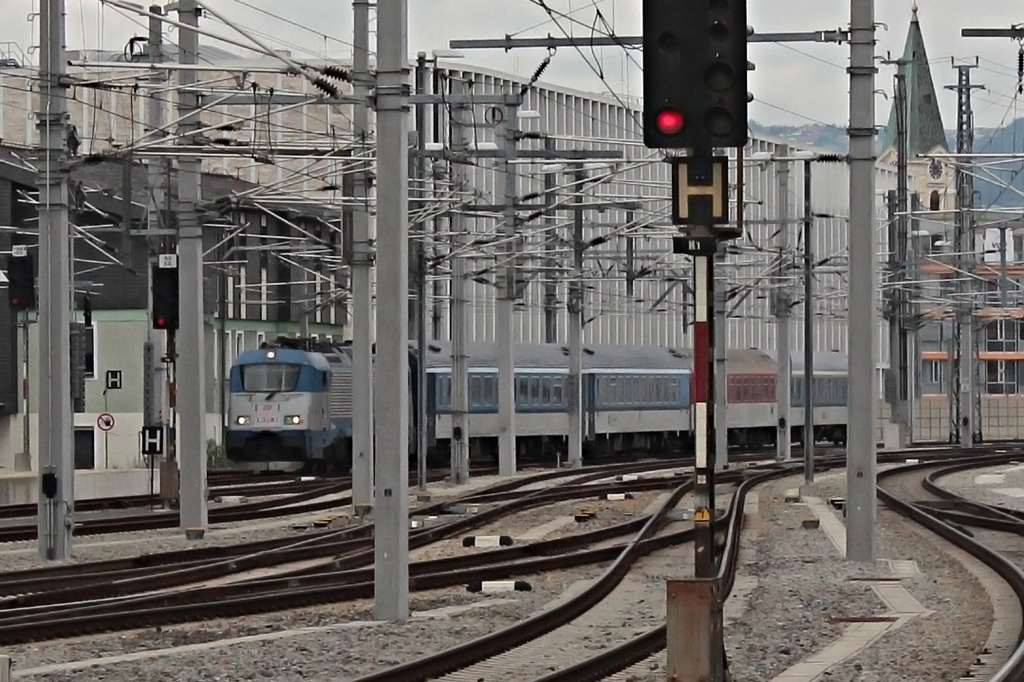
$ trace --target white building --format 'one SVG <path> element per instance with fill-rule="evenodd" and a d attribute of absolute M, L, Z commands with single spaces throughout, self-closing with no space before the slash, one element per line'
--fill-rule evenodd
<path fill-rule="evenodd" d="M 583 166 L 589 177 L 603 179 L 586 190 L 586 203 L 638 202 L 636 209 L 594 209 L 583 212 L 585 343 L 688 346 L 692 303 L 689 258 L 673 255 L 668 211 L 669 165 L 642 144 L 639 107 L 614 97 L 540 83 L 526 89 L 520 111 L 537 113 L 519 120 L 521 131 L 550 137 L 557 150 L 603 150 L 620 158 Z M 341 206 L 346 202 L 338 190 L 350 166 L 337 159 L 273 160 L 274 150 L 289 146 L 352 148 L 350 106 L 318 103 L 280 111 L 261 105 L 223 107 L 203 114 L 204 125 L 222 124 L 239 156 L 204 159 L 204 169 L 259 183 L 271 194 L 284 194 Z M 778 225 L 763 222 L 778 217 L 777 162 L 747 161 L 742 199 L 746 229 L 722 270 L 730 291 L 729 347 L 775 349 L 777 331 L 770 313 L 768 289 L 781 284 L 792 285 L 799 304 L 794 309 L 791 349 L 803 347 L 799 327 L 804 311 L 798 270 L 778 275 Z M 554 319 L 553 338 L 565 344 L 567 285 L 571 277 L 572 165 L 558 166 L 556 158 L 517 162 L 517 195 L 522 203 L 538 203 L 546 171 L 557 192 L 558 211 L 533 219 L 519 210 L 521 273 L 526 283 L 511 332 L 517 341 L 545 341 L 546 317 Z M 812 173 L 813 213 L 830 217 L 814 219 L 815 261 L 829 260 L 815 278 L 816 347 L 823 350 L 846 350 L 848 171 L 846 164 L 815 164 Z M 499 329 L 496 317 L 496 236 L 502 225 L 500 210 L 464 210 L 468 204 L 502 204 L 504 179 L 493 156 L 468 168 L 468 184 L 452 195 L 450 164 L 432 163 L 432 184 L 465 214 L 474 238 L 469 305 L 472 340 L 489 341 L 510 330 Z M 145 86 L 147 71 L 74 69 L 76 77 L 116 79 L 120 89 L 72 88 L 71 118 L 83 143 L 80 153 L 100 153 L 144 136 L 145 90 L 131 87 L 136 80 Z M 253 82 L 262 91 L 315 93 L 306 79 L 258 71 L 275 66 L 269 58 L 251 61 L 203 47 L 200 60 L 225 70 L 203 72 L 201 80 L 218 91 L 253 92 Z M 33 82 L 26 70 L 0 70 L 0 93 L 5 104 L 0 119 L 0 139 L 10 143 L 35 143 Z M 430 249 L 441 256 L 431 275 L 430 335 L 447 338 L 449 260 L 444 257 L 451 232 L 451 214 L 430 222 Z M 214 394 L 222 393 L 226 367 L 239 349 L 283 329 L 262 305 L 261 319 L 247 332 L 218 334 L 210 320 L 211 352 L 222 344 L 231 351 L 210 358 Z M 488 70 L 441 64 L 437 75 L 438 93 L 449 93 L 451 82 L 465 82 L 471 94 L 519 93 L 523 82 L 517 77 Z M 94 467 L 132 467 L 138 463 L 137 441 L 129 435 L 106 444 Z M 20 445 L 20 414 L 0 414 L 0 466 L 13 468 Z M 424 141 L 448 146 L 449 103 L 428 112 Z M 803 216 L 803 163 L 791 163 L 788 216 L 793 220 Z M 478 147 L 497 141 L 484 104 L 471 107 Z M 274 279 L 260 274 L 249 286 L 259 301 L 273 299 Z M 880 164 L 877 177 L 878 215 L 882 215 L 881 195 L 895 184 L 892 168 Z M 745 154 L 777 153 L 780 140 L 752 139 Z M 790 248 L 784 255 L 800 264 L 801 226 L 790 224 Z M 111 320 L 136 320 L 128 335 L 144 337 L 144 315 L 127 311 Z M 99 391 L 89 391 L 85 413 L 91 416 L 106 410 Z M 217 439 L 222 418 L 210 399 L 210 436 Z M 344 315 L 330 320 L 338 335 L 351 335 Z M 113 54 L 79 54 L 70 58 L 109 62 Z M 519 150 L 543 150 L 542 139 L 524 139 Z M 141 415 L 125 405 L 124 423 L 139 423 Z M 551 280 L 554 294 L 545 307 L 545 280 Z M 107 349 L 96 349 L 97 360 L 118 356 Z M 879 327 L 880 358 L 886 357 L 884 331 Z M 173 120 L 172 101 L 165 102 L 166 120 Z M 347 282 L 346 272 L 337 272 L 330 281 Z M 270 157 L 271 163 L 253 159 L 258 153 Z M 105 367 L 96 366 L 94 375 L 102 378 Z M 242 284 L 231 279 L 229 293 Z M 128 354 L 141 364 L 141 353 Z M 94 431 L 94 444 L 104 437 Z"/>

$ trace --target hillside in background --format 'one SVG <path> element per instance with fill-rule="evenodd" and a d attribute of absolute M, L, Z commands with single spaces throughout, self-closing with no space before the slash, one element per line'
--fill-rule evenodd
<path fill-rule="evenodd" d="M 999 169 L 991 167 L 992 161 L 978 160 L 979 164 L 983 163 L 989 167 L 977 173 L 983 177 L 989 172 L 994 173 L 1001 181 L 997 183 L 975 179 L 975 188 L 979 193 L 976 203 L 979 207 L 995 206 L 1008 207 L 1024 205 L 1024 165 L 1021 161 L 1001 163 Z M 1024 117 L 997 129 L 977 129 L 974 148 L 977 153 L 1016 153 L 1020 154 L 1024 148 Z M 955 133 L 951 148 L 955 150 Z"/>
<path fill-rule="evenodd" d="M 810 145 L 824 150 L 846 153 L 848 146 L 847 132 L 843 127 L 818 124 L 811 124 L 799 126 L 763 125 L 755 121 L 750 121 L 751 132 L 788 141 L 797 146 Z M 996 206 L 1007 207 L 1024 205 L 1024 160 L 1013 164 L 1008 162 L 1001 165 L 1007 170 L 990 169 L 999 178 L 998 182 L 977 179 L 974 184 L 978 193 L 977 206 Z M 1000 128 L 977 128 L 975 135 L 975 151 L 980 154 L 1008 154 L 1016 152 L 1024 157 L 1024 118 L 1020 118 Z M 947 138 L 950 150 L 955 150 L 956 131 L 947 131 Z M 988 171 L 980 171 L 982 177 Z"/>
<path fill-rule="evenodd" d="M 799 126 L 769 125 L 763 125 L 751 119 L 749 126 L 751 132 L 788 141 L 795 145 L 809 145 L 831 151 L 846 153 L 848 143 L 846 130 L 842 127 L 819 124 L 811 124 Z"/>

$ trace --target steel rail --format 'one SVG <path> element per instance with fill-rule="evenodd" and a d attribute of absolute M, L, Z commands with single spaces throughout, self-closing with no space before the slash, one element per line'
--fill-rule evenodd
<path fill-rule="evenodd" d="M 577 664 L 541 677 L 533 682 L 595 682 L 637 663 L 665 648 L 666 644 L 666 626 L 659 626 L 614 648 L 610 649 Z M 729 507 L 729 530 L 726 537 L 726 545 L 723 555 L 725 559 L 720 565 L 718 579 L 722 581 L 723 595 L 727 598 L 731 592 L 735 576 L 736 561 L 738 560 L 745 495 L 752 487 L 772 477 L 784 475 L 784 473 L 758 474 L 742 485 L 736 494 L 736 502 Z M 914 454 L 922 458 L 935 458 L 944 459 L 957 454 L 955 449 L 945 447 L 905 449 L 879 455 L 879 461 L 894 461 L 909 454 Z M 843 466 L 845 461 L 836 457 L 816 459 L 816 464 L 824 468 L 834 468 Z M 915 466 L 927 467 L 936 465 L 930 461 Z M 798 472 L 798 467 L 791 467 L 787 473 Z M 1005 447 L 994 445 L 989 448 Z"/>
<path fill-rule="evenodd" d="M 142 575 L 106 576 L 94 582 L 88 581 L 61 589 L 50 586 L 42 592 L 37 584 L 34 592 L 0 599 L 0 623 L 5 619 L 5 613 L 12 610 L 85 601 L 111 600 L 141 593 L 198 583 L 247 571 L 295 562 L 341 555 L 332 562 L 335 570 L 352 569 L 373 562 L 373 553 L 368 525 L 360 528 L 363 537 L 354 537 L 352 532 L 343 541 L 327 543 L 296 540 L 293 546 L 241 556 L 233 556 L 218 561 L 171 567 L 159 572 L 145 571 Z M 550 503 L 574 499 L 592 499 L 599 493 L 582 486 L 537 490 L 505 504 L 460 517 L 446 523 L 413 531 L 410 535 L 409 547 L 415 549 L 446 539 L 506 516 Z M 643 480 L 642 490 L 662 489 L 677 484 L 673 478 Z M 636 490 L 639 481 L 599 487 L 600 492 L 619 492 Z M 324 570 L 319 567 L 289 572 L 286 577 L 293 578 Z"/>
<path fill-rule="evenodd" d="M 534 682 L 595 682 L 637 663 L 665 648 L 668 627 L 663 625 L 652 629 L 631 640 L 579 663 L 544 676 Z M 733 586 L 738 562 L 745 498 L 752 488 L 769 480 L 797 472 L 796 466 L 789 466 L 777 470 L 760 473 L 745 480 L 735 493 L 726 518 L 727 522 L 726 541 L 716 578 L 721 585 L 723 600 L 728 598 Z"/>
<path fill-rule="evenodd" d="M 1003 578 L 1016 595 L 1022 611 L 1024 611 L 1024 572 L 1006 557 L 951 526 L 922 506 L 901 499 L 884 489 L 882 481 L 897 475 L 917 470 L 925 470 L 935 464 L 927 463 L 918 463 L 878 473 L 877 496 L 888 506 L 898 513 L 915 521 L 981 561 Z M 1017 634 L 1017 645 L 1005 664 L 990 678 L 989 682 L 1019 682 L 1024 679 L 1024 629 Z M 1019 458 L 1019 454 L 1006 454 L 1002 456 L 972 458 L 959 463 L 950 469 L 970 468 L 967 463 L 972 460 L 976 466 Z"/>
<path fill-rule="evenodd" d="M 693 486 L 692 478 L 676 488 L 672 493 L 647 520 L 635 538 L 622 549 L 612 564 L 596 581 L 577 596 L 553 608 L 503 630 L 481 637 L 448 650 L 358 678 L 356 682 L 421 682 L 464 668 L 500 654 L 546 634 L 569 622 L 589 610 L 606 597 L 625 577 L 634 563 L 654 548 L 644 542 L 653 539 L 667 514 Z"/>

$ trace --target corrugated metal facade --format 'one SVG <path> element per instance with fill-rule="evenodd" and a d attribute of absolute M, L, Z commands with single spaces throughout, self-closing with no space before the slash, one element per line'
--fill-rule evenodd
<path fill-rule="evenodd" d="M 522 130 L 551 136 L 560 149 L 607 149 L 623 153 L 622 171 L 587 195 L 600 200 L 641 200 L 644 206 L 632 216 L 642 226 L 588 248 L 585 270 L 585 338 L 588 343 L 688 344 L 689 258 L 672 255 L 667 217 L 669 167 L 640 143 L 639 108 L 635 102 L 548 85 L 528 88 L 522 109 L 536 111 L 539 117 L 520 120 Z M 833 258 L 816 274 L 816 347 L 826 350 L 846 348 L 846 279 L 844 275 L 848 206 L 848 170 L 845 164 L 813 165 L 814 213 L 829 216 L 815 220 L 815 259 Z M 749 224 L 739 253 L 732 255 L 724 272 L 734 296 L 729 328 L 730 347 L 775 347 L 776 331 L 764 282 L 774 265 L 777 225 Z M 560 261 L 556 273 L 558 339 L 565 340 L 571 212 L 563 209 L 551 220 L 536 219 L 524 226 L 524 273 L 530 280 L 517 307 L 513 338 L 522 341 L 544 341 L 544 275 L 551 272 L 542 257 L 543 243 L 554 241 Z M 272 149 L 286 144 L 343 146 L 350 132 L 350 107 L 316 104 L 271 114 L 267 108 L 241 105 L 218 109 L 212 120 L 257 115 L 257 121 L 245 123 L 233 137 Z M 320 189 L 339 186 L 345 163 L 338 160 L 279 160 L 270 166 L 239 158 L 204 161 L 204 167 L 261 182 L 268 191 L 282 191 L 340 206 L 340 193 Z M 86 152 L 142 134 L 142 122 L 130 116 L 135 98 L 100 90 L 90 93 L 91 102 L 72 102 L 72 121 L 78 124 Z M 274 257 L 249 255 L 240 277 L 233 273 L 227 291 L 234 317 L 259 320 L 268 304 L 290 302 L 279 287 L 265 285 L 275 279 Z M 493 247 L 487 247 L 469 268 L 479 276 L 470 284 L 473 339 L 490 340 L 507 330 L 497 328 Z M 751 222 L 776 216 L 775 164 L 746 163 L 745 218 Z M 448 78 L 472 81 L 471 93 L 482 95 L 519 91 L 523 83 L 516 76 L 460 65 L 446 71 Z M 0 80 L 6 97 L 19 102 L 14 114 L 0 120 L 5 139 L 18 139 L 31 103 L 23 73 L 15 71 Z M 501 203 L 503 180 L 492 157 L 470 169 L 470 185 L 480 203 Z M 328 262 L 312 263 L 310 272 L 294 267 L 321 297 L 347 283 L 347 272 Z M 584 240 L 616 232 L 630 217 L 622 209 L 585 213 Z M 443 300 L 432 308 L 439 315 L 439 337 L 447 337 L 447 262 L 433 271 L 432 293 Z M 306 80 L 277 74 L 252 74 L 253 81 L 279 92 L 311 92 Z M 224 65 L 225 72 L 272 63 L 267 59 L 249 60 L 205 47 L 209 63 Z M 520 165 L 519 197 L 544 189 L 539 163 Z M 802 213 L 803 163 L 791 163 L 791 218 Z M 496 142 L 483 104 L 472 107 L 477 140 Z M 343 301 L 316 311 L 316 322 L 344 325 L 346 310 Z M 469 220 L 470 229 L 484 237 L 501 226 L 495 213 Z M 882 194 L 894 185 L 893 169 L 879 164 L 877 209 L 882 216 Z M 746 153 L 775 152 L 777 140 L 753 139 Z M 449 103 L 437 108 L 438 129 L 446 132 Z M 644 274 L 631 283 L 626 253 L 635 254 L 634 270 Z M 427 130 L 426 139 L 447 142 L 447 134 Z M 250 235 L 245 246 L 256 249 L 267 240 Z M 790 227 L 791 242 L 799 244 L 802 226 Z M 798 293 L 794 320 L 802 318 L 802 293 Z M 884 251 L 884 228 L 876 225 L 880 253 Z M 541 149 L 539 140 L 527 140 L 519 148 Z M 794 333 L 792 348 L 802 348 L 802 334 Z M 609 175 L 611 168 L 587 170 L 590 175 Z M 887 358 L 887 345 L 879 338 L 880 358 Z M 555 185 L 564 185 L 570 177 L 560 172 Z M 114 59 L 118 55 L 97 53 L 90 58 Z M 443 220 L 440 228 L 446 241 L 450 226 Z M 173 120 L 172 102 L 166 102 L 166 115 Z M 253 223 L 253 235 L 268 228 Z M 106 75 L 124 77 L 126 72 L 115 70 Z"/>
<path fill-rule="evenodd" d="M 631 215 L 640 228 L 622 231 L 631 216 L 624 209 L 588 210 L 584 216 L 584 243 L 608 240 L 588 248 L 584 267 L 586 343 L 689 346 L 690 258 L 673 255 L 668 221 L 669 165 L 642 146 L 638 112 L 611 98 L 546 86 L 528 88 L 522 110 L 538 112 L 540 117 L 520 119 L 520 130 L 556 137 L 558 149 L 603 149 L 621 152 L 623 160 L 613 165 L 622 170 L 586 194 L 586 201 L 640 201 L 643 207 Z M 745 165 L 745 236 L 734 243 L 738 252 L 729 256 L 723 272 L 732 295 L 727 343 L 733 348 L 776 348 L 776 332 L 765 284 L 777 262 L 779 227 L 755 221 L 778 218 L 777 163 L 748 160 Z M 830 260 L 815 273 L 815 346 L 822 350 L 845 351 L 847 306 L 848 166 L 844 163 L 812 164 L 812 207 L 817 217 L 814 224 L 814 261 Z M 571 206 L 567 204 L 554 221 L 533 220 L 520 230 L 525 256 L 521 275 L 530 281 L 517 308 L 513 337 L 518 342 L 544 341 L 544 299 L 542 245 L 556 231 L 560 261 L 558 277 L 558 340 L 564 343 L 568 320 L 565 306 L 571 263 Z M 470 272 L 487 274 L 470 284 L 471 333 L 474 341 L 492 341 L 509 330 L 499 329 L 496 314 L 495 258 L 489 252 L 472 261 Z M 470 186 L 482 204 L 503 203 L 504 175 L 498 169 L 500 162 L 487 158 L 470 171 Z M 447 79 L 472 82 L 471 92 L 486 95 L 519 91 L 522 84 L 511 77 L 488 71 L 450 70 Z M 788 277 L 799 305 L 793 309 L 795 325 L 803 324 L 801 266 L 803 225 L 790 225 L 789 234 L 798 269 Z M 790 219 L 803 217 L 803 161 L 790 162 Z M 883 193 L 895 184 L 893 172 L 880 165 L 877 178 L 878 212 L 875 234 L 880 252 L 884 252 Z M 527 165 L 517 164 L 519 197 L 544 190 L 540 162 Z M 485 125 L 487 106 L 472 107 L 477 141 L 504 143 Z M 471 231 L 481 236 L 501 231 L 500 215 L 470 219 Z M 752 139 L 744 154 L 749 158 L 757 152 L 775 153 L 780 140 Z M 646 272 L 629 287 L 626 262 L 628 249 L 636 257 L 632 270 Z M 791 345 L 795 351 L 803 347 L 802 335 L 795 326 Z M 557 187 L 570 182 L 571 165 L 558 175 Z M 588 169 L 590 176 L 612 175 L 612 167 Z M 518 149 L 542 149 L 538 140 L 524 140 Z M 879 335 L 880 361 L 886 359 L 884 329 Z M 440 337 L 447 336 L 447 311 L 443 311 Z M 803 150 L 792 144 L 790 153 Z"/>

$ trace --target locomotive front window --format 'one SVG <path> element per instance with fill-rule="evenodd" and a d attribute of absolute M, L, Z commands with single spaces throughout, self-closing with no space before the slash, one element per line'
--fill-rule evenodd
<path fill-rule="evenodd" d="M 298 382 L 301 365 L 267 363 L 247 365 L 242 368 L 243 392 L 265 392 L 294 391 Z"/>

